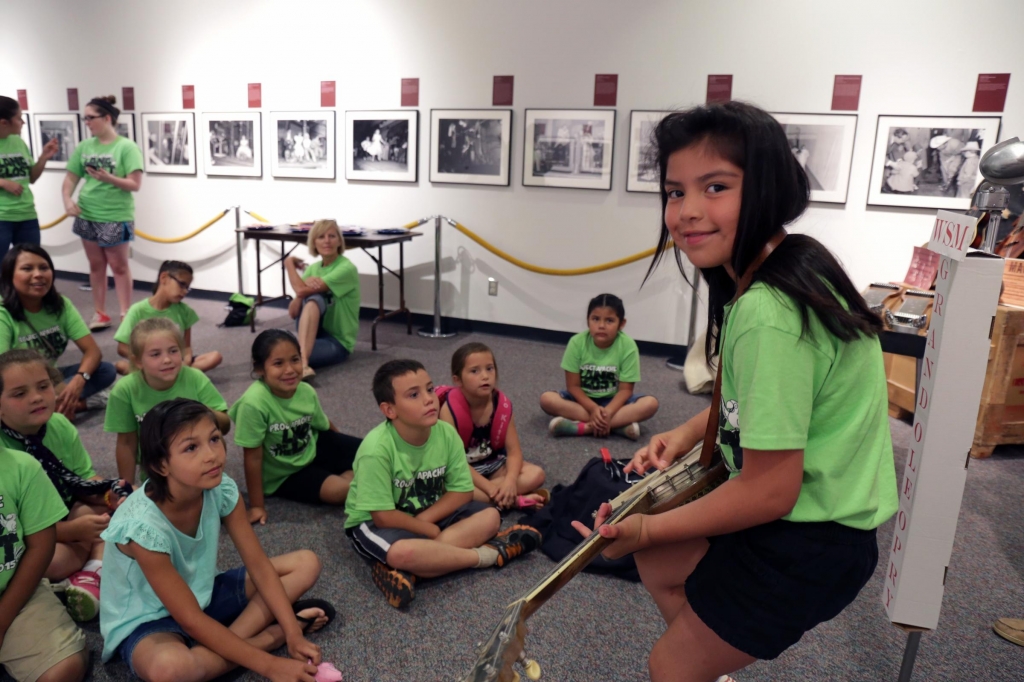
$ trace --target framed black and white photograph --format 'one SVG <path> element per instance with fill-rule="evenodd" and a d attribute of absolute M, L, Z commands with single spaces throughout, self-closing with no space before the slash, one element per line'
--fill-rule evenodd
<path fill-rule="evenodd" d="M 34 115 L 34 123 L 32 136 L 37 143 L 40 151 L 52 139 L 56 139 L 58 143 L 58 152 L 46 165 L 46 169 L 67 169 L 67 164 L 74 149 L 81 141 L 80 117 L 78 113 L 56 113 L 52 114 L 40 113 Z"/>
<path fill-rule="evenodd" d="M 195 120 L 194 114 L 189 112 L 170 112 L 166 113 L 141 113 L 142 147 L 144 158 L 144 165 L 146 173 L 196 175 Z"/>
<path fill-rule="evenodd" d="M 628 158 L 628 169 L 626 189 L 629 192 L 643 192 L 656 193 L 660 192 L 660 181 L 658 163 L 652 146 L 654 129 L 664 116 L 671 112 L 665 111 L 633 110 L 630 114 L 630 132 Z"/>
<path fill-rule="evenodd" d="M 23 126 L 20 135 L 28 147 L 34 158 L 34 152 L 31 133 L 31 119 L 29 114 L 22 112 Z"/>
<path fill-rule="evenodd" d="M 122 112 L 118 117 L 117 123 L 115 126 L 119 135 L 133 141 L 136 141 L 135 117 L 135 113 L 126 113 Z M 84 139 L 88 139 L 93 136 L 88 126 L 83 126 Z"/>
<path fill-rule="evenodd" d="M 445 183 L 509 186 L 512 121 L 512 110 L 508 109 L 433 109 L 431 113 L 431 143 L 430 182 Z"/>
<path fill-rule="evenodd" d="M 361 180 L 399 182 L 416 182 L 418 178 L 418 136 L 419 112 L 414 110 L 390 110 L 386 111 L 346 111 L 346 178 L 350 180 Z"/>
<path fill-rule="evenodd" d="M 334 179 L 336 174 L 335 151 L 336 146 L 335 131 L 335 112 L 327 110 L 312 111 L 270 112 L 270 121 L 274 147 L 271 157 L 271 176 L 280 178 Z"/>
<path fill-rule="evenodd" d="M 523 185 L 532 186 L 611 190 L 614 143 L 615 111 L 604 109 L 525 109 Z"/>
<path fill-rule="evenodd" d="M 792 153 L 805 171 L 811 188 L 810 200 L 815 202 L 846 203 L 851 168 L 857 122 L 857 114 L 823 114 L 771 113 L 785 130 Z"/>
<path fill-rule="evenodd" d="M 954 210 L 969 210 L 973 193 L 982 178 L 978 170 L 981 156 L 998 141 L 1001 118 L 980 116 L 948 117 L 897 116 L 881 115 L 878 119 L 867 204 L 875 205 Z"/>
<path fill-rule="evenodd" d="M 205 174 L 210 176 L 262 177 L 261 112 L 228 112 L 226 113 L 203 113 L 201 127 Z"/>

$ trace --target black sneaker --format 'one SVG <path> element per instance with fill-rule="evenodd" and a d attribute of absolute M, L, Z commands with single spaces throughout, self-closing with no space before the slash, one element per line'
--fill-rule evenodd
<path fill-rule="evenodd" d="M 503 567 L 512 560 L 528 553 L 538 548 L 542 542 L 542 534 L 534 528 L 526 525 L 516 524 L 500 532 L 485 545 L 495 549 L 498 553 L 497 567 Z"/>
<path fill-rule="evenodd" d="M 414 588 L 416 577 L 409 573 L 390 567 L 383 563 L 378 562 L 372 569 L 372 576 L 374 584 L 378 587 L 385 596 L 389 604 L 396 608 L 401 608 L 408 605 L 414 598 Z"/>

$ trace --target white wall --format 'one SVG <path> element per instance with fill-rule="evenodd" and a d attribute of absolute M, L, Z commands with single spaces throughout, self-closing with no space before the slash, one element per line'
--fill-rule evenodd
<path fill-rule="evenodd" d="M 860 288 L 873 280 L 901 279 L 913 247 L 926 240 L 934 211 L 865 207 L 877 114 L 970 115 L 978 72 L 1011 72 L 1022 63 L 1010 40 L 1024 24 L 1024 4 L 1018 0 L 861 0 L 843 3 L 802 0 L 693 2 L 533 0 L 513 2 L 362 0 L 323 3 L 237 0 L 138 2 L 37 0 L 4 4 L 4 39 L 0 44 L 0 93 L 27 88 L 32 112 L 66 111 L 66 87 L 78 87 L 82 102 L 134 85 L 137 112 L 181 110 L 181 84 L 196 85 L 196 112 L 246 110 L 248 81 L 263 83 L 264 177 L 260 179 L 205 178 L 200 167 L 198 177 L 146 176 L 137 200 L 137 226 L 153 235 L 174 236 L 189 231 L 229 205 L 240 204 L 280 223 L 324 216 L 374 227 L 391 226 L 438 212 L 453 217 L 512 254 L 539 265 L 573 268 L 608 261 L 652 247 L 660 222 L 657 196 L 625 193 L 629 109 L 679 108 L 704 101 L 707 73 L 734 73 L 733 96 L 778 112 L 828 112 L 834 74 L 864 74 L 848 204 L 813 206 L 796 228 L 816 236 L 837 253 Z M 646 262 L 583 278 L 553 278 L 527 273 L 495 257 L 449 228 L 444 231 L 443 313 L 460 317 L 562 330 L 580 329 L 589 297 L 607 290 L 624 296 L 632 334 L 640 340 L 686 342 L 689 291 L 668 266 L 643 290 L 638 290 Z M 402 77 L 420 77 L 420 181 L 415 185 L 346 182 L 340 167 L 337 181 L 275 180 L 269 176 L 267 111 L 319 108 L 319 81 L 336 79 L 338 121 L 347 109 L 398 108 Z M 613 188 L 611 192 L 522 187 L 524 107 L 589 108 L 596 72 L 620 74 Z M 493 75 L 515 75 L 515 109 L 511 187 L 491 188 L 429 184 L 427 177 L 430 108 L 489 107 Z M 234 292 L 236 279 L 232 221 L 226 220 L 191 241 L 170 247 L 137 240 L 133 264 L 136 279 L 150 278 L 163 258 L 183 258 L 198 266 L 197 287 Z M 408 300 L 415 311 L 432 311 L 433 235 L 429 229 L 407 253 Z M 86 272 L 85 260 L 69 221 L 44 233 L 43 242 L 62 269 Z M 1024 134 L 1024 72 L 1012 76 L 1001 138 Z M 35 186 L 40 219 L 45 222 L 63 213 L 59 195 L 62 172 L 50 171 Z M 371 261 L 358 253 L 364 304 L 375 305 L 376 279 Z M 500 280 L 500 296 L 487 297 L 486 277 Z M 255 263 L 251 246 L 246 256 L 250 283 Z M 1002 25 L 1008 37 L 987 43 Z M 388 282 L 389 298 L 397 300 L 397 289 Z"/>

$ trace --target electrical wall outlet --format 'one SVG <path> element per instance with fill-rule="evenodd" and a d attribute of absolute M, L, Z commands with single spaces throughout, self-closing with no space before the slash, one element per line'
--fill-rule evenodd
<path fill-rule="evenodd" d="M 493 278 L 488 278 L 488 294 L 491 296 L 498 296 L 498 281 Z"/>

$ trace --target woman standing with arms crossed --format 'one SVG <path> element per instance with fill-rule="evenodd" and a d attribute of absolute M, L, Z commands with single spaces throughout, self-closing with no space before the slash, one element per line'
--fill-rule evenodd
<path fill-rule="evenodd" d="M 91 331 L 112 326 L 112 319 L 106 312 L 106 271 L 109 264 L 114 277 L 121 319 L 131 305 L 132 278 L 129 266 L 129 242 L 134 239 L 134 201 L 132 193 L 138 191 L 141 185 L 143 162 L 141 150 L 134 142 L 118 135 L 116 125 L 120 110 L 114 106 L 116 99 L 112 96 L 93 98 L 86 106 L 84 119 L 93 137 L 82 142 L 72 153 L 62 191 L 66 213 L 75 218 L 73 232 L 81 237 L 88 260 L 95 312 L 89 324 Z M 71 196 L 84 175 L 85 183 L 76 203 Z"/>
<path fill-rule="evenodd" d="M 34 164 L 29 148 L 21 137 L 21 132 L 24 122 L 19 104 L 12 98 L 0 96 L 0 257 L 8 250 L 12 244 L 25 243 L 40 244 L 40 228 L 36 213 L 33 195 L 29 186 L 40 177 L 47 161 L 58 152 L 57 139 L 50 140 L 44 147 L 38 160 Z"/>

